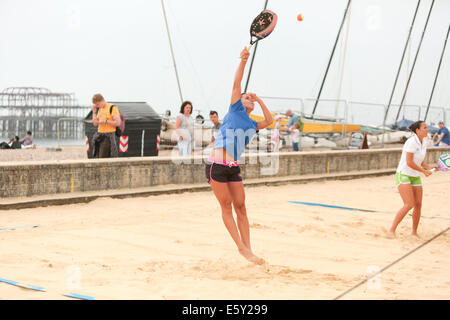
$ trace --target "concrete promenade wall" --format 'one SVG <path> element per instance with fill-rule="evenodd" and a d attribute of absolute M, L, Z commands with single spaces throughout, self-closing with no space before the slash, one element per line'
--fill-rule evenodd
<path fill-rule="evenodd" d="M 35 162 L 9 163 L 0 165 L 0 198 L 21 197 L 91 191 L 129 189 L 172 184 L 197 184 L 206 183 L 205 170 L 205 157 L 198 156 L 190 159 L 163 157 L 126 158 L 106 159 L 47 161 Z M 259 155 L 250 155 L 243 157 L 241 165 L 241 174 L 244 179 L 258 179 L 307 175 L 316 174 L 328 174 L 372 170 L 393 169 L 397 167 L 401 154 L 401 148 L 395 149 L 309 152 L 289 153 L 266 153 Z M 443 152 L 449 152 L 450 148 L 428 148 L 426 161 L 434 164 Z"/>

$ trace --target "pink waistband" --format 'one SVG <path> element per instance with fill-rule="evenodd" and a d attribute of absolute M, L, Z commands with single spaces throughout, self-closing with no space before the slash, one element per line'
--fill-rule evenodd
<path fill-rule="evenodd" d="M 238 162 L 239 161 L 232 161 L 220 159 L 215 159 L 217 158 L 210 157 L 208 160 L 209 163 L 213 163 L 222 165 L 232 167 L 237 167 L 239 165 Z"/>

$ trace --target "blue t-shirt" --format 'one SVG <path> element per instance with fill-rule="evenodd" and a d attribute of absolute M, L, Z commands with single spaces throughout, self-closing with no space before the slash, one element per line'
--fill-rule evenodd
<path fill-rule="evenodd" d="M 249 143 L 251 139 L 256 132 L 257 128 L 257 121 L 251 119 L 247 113 L 245 108 L 242 103 L 241 98 L 237 102 L 231 105 L 228 112 L 225 116 L 214 143 L 214 149 L 223 148 L 236 160 L 239 160 L 241 155 L 245 150 L 245 146 Z"/>
<path fill-rule="evenodd" d="M 438 135 L 442 135 L 440 134 L 444 133 L 444 135 L 442 139 L 440 140 L 444 143 L 448 145 L 450 145 L 450 135 L 449 131 L 445 126 L 443 129 L 439 129 L 438 134 Z"/>
<path fill-rule="evenodd" d="M 288 123 L 288 128 L 289 128 L 295 124 L 297 121 L 298 123 L 298 117 L 297 115 L 293 113 L 290 117 Z M 289 131 L 287 131 L 287 134 L 289 135 L 292 133 Z"/>

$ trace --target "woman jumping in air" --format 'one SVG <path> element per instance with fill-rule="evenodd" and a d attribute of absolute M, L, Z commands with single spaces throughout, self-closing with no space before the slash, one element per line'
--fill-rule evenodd
<path fill-rule="evenodd" d="M 235 75 L 230 106 L 214 142 L 214 146 L 205 169 L 206 176 L 221 207 L 223 221 L 238 249 L 240 254 L 250 261 L 257 264 L 263 264 L 264 260 L 256 256 L 251 250 L 249 225 L 245 203 L 245 193 L 238 161 L 245 148 L 257 130 L 261 130 L 272 124 L 273 120 L 270 112 L 262 100 L 253 93 L 241 94 L 241 84 L 246 63 L 250 54 L 245 47 L 240 54 L 241 60 Z M 264 115 L 265 120 L 257 122 L 249 117 L 254 108 L 254 102 L 259 103 Z M 233 216 L 232 208 L 233 206 L 237 217 L 237 224 Z"/>

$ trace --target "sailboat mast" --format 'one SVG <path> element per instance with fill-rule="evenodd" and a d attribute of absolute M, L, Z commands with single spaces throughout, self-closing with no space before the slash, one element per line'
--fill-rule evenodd
<path fill-rule="evenodd" d="M 384 135 L 386 122 L 388 114 L 392 101 L 393 97 L 396 87 L 400 73 L 406 52 L 410 43 L 411 34 L 414 26 L 421 0 L 418 0 L 414 15 L 409 31 L 406 43 L 403 52 L 400 63 L 394 83 L 394 84 L 389 101 L 389 102 L 386 109 L 383 121 L 383 132 L 382 145 L 384 148 Z M 408 69 L 409 67 L 409 61 L 408 63 Z"/>
<path fill-rule="evenodd" d="M 337 44 L 339 40 L 343 25 L 344 25 L 349 7 L 351 3 L 351 0 L 349 0 L 340 26 L 332 52 L 327 67 L 317 98 L 315 102 L 315 105 L 312 112 L 312 116 L 313 118 L 319 101 L 324 84 L 332 61 Z"/>
<path fill-rule="evenodd" d="M 422 43 L 427 27 L 429 20 L 434 4 L 435 0 L 433 0 L 428 14 L 427 18 L 418 48 L 413 63 L 408 79 L 404 93 L 399 107 L 395 121 L 396 123 L 397 121 L 401 110 L 406 96 L 409 85 L 414 69 L 417 59 L 419 53 L 421 48 Z"/>
<path fill-rule="evenodd" d="M 428 113 L 431 103 L 435 88 L 439 74 L 441 65 L 445 51 L 450 31 L 450 24 L 448 30 L 444 44 L 443 50 L 441 55 L 440 60 L 437 71 L 433 86 L 431 94 L 426 111 L 424 119 L 424 121 L 426 121 Z"/>
<path fill-rule="evenodd" d="M 161 2 L 164 18 L 167 32 L 168 36 L 171 54 L 172 59 L 176 77 L 178 87 L 179 94 L 180 98 L 182 104 L 183 100 L 180 83 L 178 73 L 174 55 L 172 43 L 170 33 L 165 10 L 164 2 L 165 1 L 161 0 Z"/>
<path fill-rule="evenodd" d="M 337 120 L 338 116 L 338 112 L 341 94 L 342 89 L 342 85 L 344 77 L 345 64 L 347 52 L 348 42 L 349 33 L 350 29 L 351 5 L 349 8 L 347 20 L 346 32 L 344 44 L 344 51 L 342 55 L 341 70 L 341 75 L 339 84 L 338 93 L 335 110 L 335 117 Z"/>

